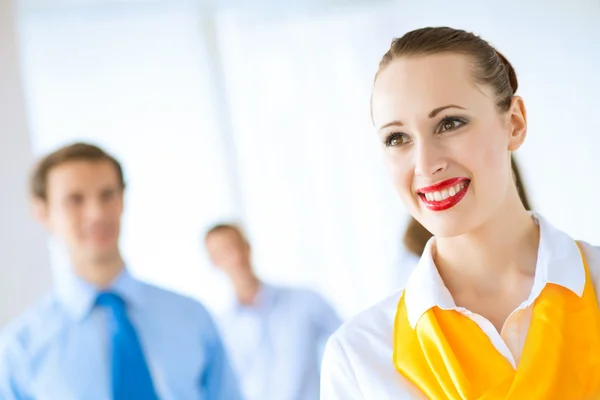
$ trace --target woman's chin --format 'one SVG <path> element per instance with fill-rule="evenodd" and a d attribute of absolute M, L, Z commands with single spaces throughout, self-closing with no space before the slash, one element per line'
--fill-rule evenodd
<path fill-rule="evenodd" d="M 419 219 L 420 223 L 431 233 L 438 238 L 448 238 L 460 236 L 465 234 L 472 230 L 473 224 L 470 220 L 469 216 L 461 216 L 460 213 L 434 213 L 428 210 L 426 213 L 422 213 Z M 428 215 L 422 215 L 424 214 L 430 214 Z"/>

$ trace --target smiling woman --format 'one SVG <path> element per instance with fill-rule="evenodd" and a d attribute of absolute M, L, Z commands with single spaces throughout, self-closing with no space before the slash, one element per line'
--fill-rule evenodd
<path fill-rule="evenodd" d="M 371 105 L 373 122 L 381 140 L 384 158 L 396 189 L 413 218 L 434 234 L 404 289 L 356 317 L 340 329 L 330 340 L 323 364 L 322 399 L 422 398 L 447 399 L 502 398 L 531 399 L 566 398 L 597 398 L 600 393 L 600 314 L 595 292 L 600 288 L 600 251 L 557 230 L 537 214 L 529 213 L 521 200 L 511 169 L 511 156 L 524 142 L 528 128 L 524 101 L 515 94 L 518 87 L 516 74 L 510 63 L 486 41 L 471 33 L 449 28 L 427 28 L 415 30 L 394 41 L 384 56 L 374 82 Z"/>

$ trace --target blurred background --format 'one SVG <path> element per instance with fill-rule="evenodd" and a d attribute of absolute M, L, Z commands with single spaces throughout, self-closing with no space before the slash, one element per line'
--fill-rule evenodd
<path fill-rule="evenodd" d="M 573 236 L 600 245 L 599 175 L 600 167 L 600 0 L 485 2 L 481 1 L 303 0 L 167 0 L 0 0 L 0 326 L 22 310 L 51 285 L 51 270 L 58 274 L 64 263 L 62 249 L 45 236 L 31 218 L 27 199 L 27 177 L 35 158 L 59 146 L 78 140 L 90 141 L 111 151 L 124 164 L 128 187 L 122 246 L 129 268 L 138 278 L 200 299 L 215 312 L 222 311 L 232 297 L 224 277 L 211 267 L 203 248 L 203 234 L 211 224 L 231 219 L 242 222 L 252 243 L 257 273 L 268 281 L 313 287 L 327 297 L 345 318 L 353 315 L 402 285 L 408 271 L 403 259 L 401 236 L 408 217 L 386 176 L 369 113 L 370 86 L 379 61 L 392 39 L 418 27 L 446 25 L 476 32 L 496 46 L 514 64 L 528 109 L 529 135 L 517 156 L 534 209 Z"/>

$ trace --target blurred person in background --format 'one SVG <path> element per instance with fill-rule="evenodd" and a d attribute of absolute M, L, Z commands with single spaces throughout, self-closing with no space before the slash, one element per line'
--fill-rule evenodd
<path fill-rule="evenodd" d="M 320 367 L 322 352 L 329 337 L 340 325 L 340 319 L 330 305 L 318 294 L 310 290 L 272 285 L 261 281 L 254 272 L 251 259 L 251 247 L 242 230 L 236 224 L 220 224 L 213 227 L 206 233 L 205 244 L 212 263 L 227 275 L 235 291 L 236 299 L 234 306 L 220 320 L 225 344 L 229 351 L 234 367 L 238 373 L 243 392 L 248 400 L 319 400 Z"/>
<path fill-rule="evenodd" d="M 508 60 L 489 43 L 473 33 L 447 27 L 429 27 L 412 31 L 393 41 L 375 76 L 371 101 L 373 121 L 391 179 L 406 208 L 434 237 L 429 240 L 405 287 L 358 315 L 338 330 L 328 341 L 322 367 L 322 400 L 375 399 L 600 399 L 600 310 L 597 294 L 600 289 L 600 249 L 563 233 L 539 214 L 529 212 L 519 195 L 511 168 L 511 156 L 526 140 L 528 123 L 524 100 L 516 94 L 518 87 L 517 74 Z M 568 184 L 556 182 L 558 191 Z"/>
<path fill-rule="evenodd" d="M 40 160 L 32 174 L 31 191 L 36 217 L 50 233 L 66 245 L 70 262 L 69 268 L 57 275 L 54 291 L 4 330 L 0 340 L 0 398 L 4 400 L 39 399 L 58 400 L 75 399 L 152 400 L 208 399 L 235 400 L 241 398 L 236 380 L 228 362 L 215 324 L 206 309 L 195 301 L 136 280 L 127 270 L 119 249 L 119 240 L 124 198 L 125 183 L 121 166 L 117 160 L 98 147 L 81 142 L 58 149 Z"/>

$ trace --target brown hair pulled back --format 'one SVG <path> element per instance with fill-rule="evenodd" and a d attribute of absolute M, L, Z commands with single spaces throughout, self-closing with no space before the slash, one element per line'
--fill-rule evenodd
<path fill-rule="evenodd" d="M 375 80 L 382 70 L 395 60 L 402 57 L 431 55 L 441 53 L 459 53 L 471 57 L 474 63 L 473 76 L 477 83 L 489 85 L 494 88 L 496 96 L 496 103 L 500 111 L 508 111 L 512 99 L 518 88 L 518 82 L 516 74 L 511 64 L 505 57 L 486 41 L 473 33 L 447 27 L 428 27 L 411 31 L 399 38 L 393 40 L 389 49 L 382 58 Z"/>

